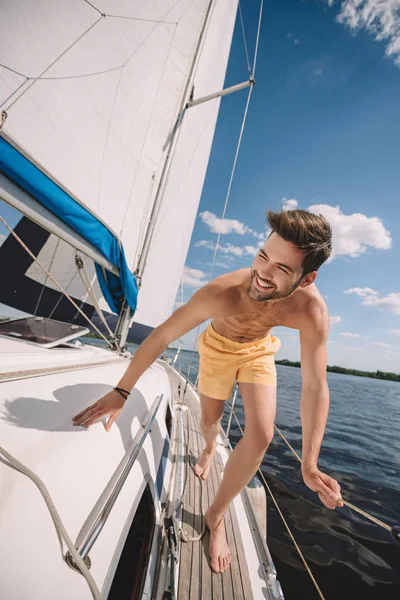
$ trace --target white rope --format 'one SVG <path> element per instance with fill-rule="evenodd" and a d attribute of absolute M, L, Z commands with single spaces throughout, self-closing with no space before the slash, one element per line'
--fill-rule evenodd
<path fill-rule="evenodd" d="M 232 168 L 230 177 L 222 215 L 220 220 L 224 220 L 230 196 L 233 180 L 235 173 L 237 162 L 238 157 L 242 140 L 244 129 L 247 117 L 248 111 L 253 89 L 253 85 L 250 85 L 246 104 L 241 127 L 237 145 Z M 217 241 L 215 246 L 213 259 L 212 266 L 210 273 L 210 277 L 212 277 L 216 259 L 217 252 L 219 247 L 219 243 L 221 235 L 221 232 L 218 233 Z"/>
<path fill-rule="evenodd" d="M 101 308 L 99 304 L 91 284 L 90 279 L 84 259 L 76 251 L 76 256 L 82 263 L 82 268 L 81 270 L 80 265 L 75 260 L 77 269 L 83 285 L 88 293 L 99 316 L 109 333 L 111 337 L 114 337 L 114 332 L 110 328 Z M 85 272 L 83 276 L 82 269 Z M 86 281 L 84 280 L 86 276 Z"/>
<path fill-rule="evenodd" d="M 35 308 L 34 315 L 36 316 L 37 311 L 43 295 L 47 281 L 47 274 L 46 274 L 38 300 Z M 48 269 L 50 271 L 52 267 L 58 248 L 59 247 L 60 239 L 57 239 L 57 242 L 52 256 L 50 262 Z"/>
<path fill-rule="evenodd" d="M 97 332 L 106 342 L 112 349 L 112 345 L 110 342 L 102 333 L 90 319 L 74 301 L 41 263 L 22 240 L 15 232 L 6 222 L 3 217 L 0 216 L 0 220 L 17 240 L 20 244 L 28 253 L 31 257 L 42 269 L 48 276 L 51 280 L 65 296 L 85 319 Z"/>
<path fill-rule="evenodd" d="M 261 0 L 256 39 L 255 50 L 251 79 L 253 83 L 250 85 L 246 104 L 239 136 L 231 172 L 223 210 L 221 220 L 224 220 L 230 196 L 233 180 L 235 173 L 238 157 L 242 141 L 244 129 L 246 123 L 249 106 L 252 94 L 257 59 L 261 26 L 263 9 L 263 0 Z M 212 278 L 221 235 L 221 232 L 219 232 L 214 250 L 214 254 L 210 274 L 210 278 Z M 197 328 L 196 335 L 193 347 L 191 361 L 193 360 L 194 353 L 199 335 L 200 325 Z"/>
<path fill-rule="evenodd" d="M 243 19 L 240 0 L 239 3 L 239 13 L 241 25 L 242 34 L 243 38 L 245 54 L 249 73 L 251 76 L 251 69 L 248 51 L 246 38 Z"/>
<path fill-rule="evenodd" d="M 52 61 L 50 65 L 46 67 L 38 77 L 32 78 L 27 79 L 32 80 L 30 84 L 23 90 L 21 94 L 14 99 L 4 110 L 9 111 L 20 98 L 25 95 L 28 90 L 38 81 L 42 78 L 45 73 L 53 66 L 74 46 L 90 31 L 102 20 L 103 16 L 102 14 L 95 22 L 91 25 L 72 43 L 57 57 Z M 6 99 L 6 103 L 7 102 L 17 90 Z"/>
<path fill-rule="evenodd" d="M 87 582 L 89 586 L 94 600 L 101 600 L 101 594 L 97 585 L 72 541 L 67 532 L 59 514 L 43 481 L 31 470 L 6 451 L 3 447 L 0 446 L 0 453 L 5 459 L 0 458 L 1 462 L 26 476 L 36 485 L 46 504 L 55 527 L 60 544 L 62 554 L 64 559 L 62 542 L 64 542 L 68 549 L 77 567 Z"/>
<path fill-rule="evenodd" d="M 254 57 L 253 63 L 252 76 L 254 79 L 255 75 L 256 65 L 258 53 L 258 49 L 260 36 L 262 18 L 263 12 L 263 8 L 264 0 L 261 0 L 259 16 L 257 32 Z"/>
<path fill-rule="evenodd" d="M 348 507 L 362 515 L 373 522 L 377 525 L 392 533 L 392 527 L 361 509 L 350 503 L 342 498 L 343 504 Z M 284 441 L 300 463 L 302 463 L 302 460 L 298 454 L 291 445 L 288 441 L 284 435 L 274 423 L 274 427 L 280 436 Z"/>

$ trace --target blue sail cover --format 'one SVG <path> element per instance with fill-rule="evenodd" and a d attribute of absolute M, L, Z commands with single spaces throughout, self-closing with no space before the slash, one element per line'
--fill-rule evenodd
<path fill-rule="evenodd" d="M 119 314 L 125 298 L 133 313 L 136 311 L 138 290 L 136 279 L 128 267 L 122 245 L 116 237 L 91 213 L 75 200 L 3 138 L 0 137 L 0 172 L 15 183 L 83 237 L 114 265 L 120 270 L 120 278 L 96 264 L 96 272 L 102 292 L 112 312 Z"/>

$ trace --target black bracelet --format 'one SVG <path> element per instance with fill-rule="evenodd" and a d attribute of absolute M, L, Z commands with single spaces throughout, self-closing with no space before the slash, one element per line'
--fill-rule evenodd
<path fill-rule="evenodd" d="M 130 394 L 131 393 L 126 390 L 123 389 L 123 388 L 117 387 L 112 388 L 119 393 L 126 401 L 127 399 Z M 126 396 L 124 395 L 127 394 Z"/>

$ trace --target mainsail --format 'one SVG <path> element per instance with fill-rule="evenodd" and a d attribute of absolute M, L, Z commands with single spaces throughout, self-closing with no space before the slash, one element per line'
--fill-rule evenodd
<path fill-rule="evenodd" d="M 0 24 L 1 67 L 0 103 L 3 112 L 2 141 L 17 150 L 113 236 L 123 250 L 130 270 L 136 272 L 150 215 L 174 130 L 176 134 L 176 144 L 141 283 L 135 322 L 154 328 L 171 314 L 179 285 L 196 215 L 210 152 L 219 106 L 219 98 L 181 112 L 181 104 L 190 75 L 190 94 L 196 98 L 222 89 L 230 49 L 238 0 L 160 0 L 149 3 L 138 0 L 98 0 L 90 3 L 83 0 L 48 0 L 38 3 L 5 1 Z M 55 244 L 51 236 L 40 251 L 50 257 Z M 77 267 L 66 260 L 65 281 L 71 279 Z M 28 277 L 48 286 L 31 266 Z M 59 269 L 60 261 L 54 260 L 49 270 Z"/>

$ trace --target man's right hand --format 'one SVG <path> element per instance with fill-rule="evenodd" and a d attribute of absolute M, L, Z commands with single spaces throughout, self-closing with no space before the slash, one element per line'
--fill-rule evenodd
<path fill-rule="evenodd" d="M 74 427 L 81 425 L 87 428 L 106 415 L 111 414 L 105 426 L 106 431 L 110 430 L 111 426 L 120 413 L 125 403 L 124 399 L 119 392 L 113 390 L 109 392 L 99 400 L 72 418 Z"/>

